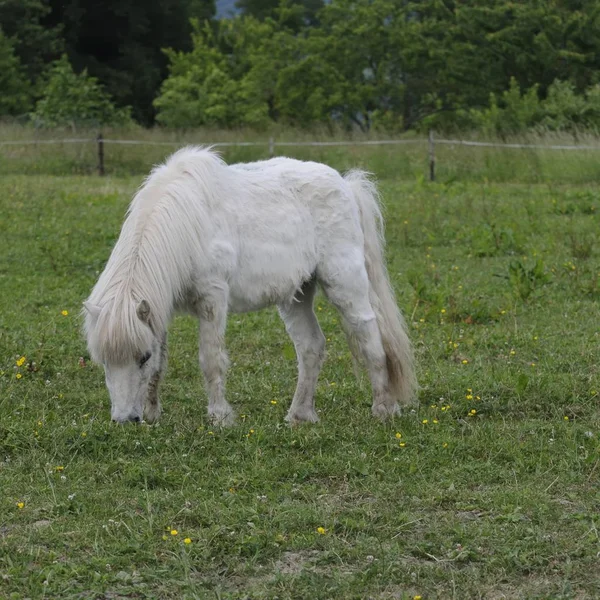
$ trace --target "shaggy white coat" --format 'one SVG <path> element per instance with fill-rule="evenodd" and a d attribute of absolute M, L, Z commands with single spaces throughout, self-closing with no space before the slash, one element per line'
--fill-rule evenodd
<path fill-rule="evenodd" d="M 190 312 L 200 319 L 200 362 L 207 386 L 210 417 L 223 424 L 232 422 L 235 413 L 225 398 L 226 353 L 224 335 L 227 313 L 257 310 L 276 303 L 297 350 L 299 369 L 298 385 L 287 419 L 291 421 L 317 421 L 313 396 L 324 353 L 324 340 L 312 307 L 317 282 L 341 313 L 354 352 L 365 362 L 373 387 L 373 414 L 383 418 L 398 412 L 397 402 L 408 405 L 414 398 L 416 388 L 411 347 L 390 286 L 382 256 L 382 223 L 376 187 L 363 172 L 353 171 L 345 177 L 323 164 L 280 158 L 254 163 L 228 166 L 210 149 L 187 147 L 172 155 L 165 164 L 154 169 L 132 201 L 119 238 L 104 270 L 85 304 L 85 330 L 92 359 L 104 364 L 114 420 L 155 420 L 160 412 L 157 391 L 166 361 L 166 332 L 174 311 Z"/>

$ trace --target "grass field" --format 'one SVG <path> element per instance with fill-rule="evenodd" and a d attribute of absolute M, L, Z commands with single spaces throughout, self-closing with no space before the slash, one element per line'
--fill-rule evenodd
<path fill-rule="evenodd" d="M 0 185 L 0 598 L 211 598 L 494 599 L 592 599 L 600 597 L 600 478 L 598 310 L 600 263 L 597 234 L 600 190 L 591 184 L 596 171 L 586 170 L 578 182 L 566 168 L 563 183 L 556 172 L 543 184 L 526 177 L 441 177 L 444 183 L 430 184 L 399 166 L 397 174 L 376 164 L 386 205 L 389 270 L 416 347 L 421 392 L 419 409 L 383 426 L 370 417 L 370 391 L 364 377 L 357 381 L 335 311 L 319 296 L 316 309 L 327 339 L 328 356 L 316 394 L 321 423 L 291 429 L 282 422 L 296 382 L 294 351 L 274 310 L 230 317 L 228 331 L 230 357 L 229 398 L 242 416 L 235 428 L 213 429 L 205 420 L 206 401 L 197 360 L 196 325 L 192 319 L 177 317 L 171 329 L 169 371 L 162 390 L 164 414 L 159 426 L 116 426 L 109 422 L 109 405 L 101 368 L 88 362 L 78 312 L 114 244 L 126 206 L 141 177 L 19 174 L 13 167 L 5 169 Z M 345 165 L 352 157 L 332 157 L 331 163 Z"/>

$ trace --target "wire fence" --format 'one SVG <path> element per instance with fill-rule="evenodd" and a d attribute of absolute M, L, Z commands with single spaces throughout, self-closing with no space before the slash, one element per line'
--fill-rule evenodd
<path fill-rule="evenodd" d="M 436 145 L 449 145 L 494 148 L 575 151 L 600 151 L 600 145 L 570 145 L 484 142 L 456 139 L 436 138 L 432 130 L 426 138 L 370 140 L 302 141 L 277 141 L 272 137 L 267 140 L 247 142 L 240 141 L 203 143 L 203 145 L 216 148 L 253 147 L 268 148 L 269 156 L 275 156 L 276 148 L 289 147 L 322 147 L 367 146 L 427 145 L 428 149 L 429 171 L 429 179 L 434 182 L 436 174 Z M 41 140 L 16 140 L 0 141 L 0 147 L 7 146 L 29 146 L 59 144 L 88 144 L 95 143 L 97 147 L 97 170 L 100 175 L 105 175 L 105 145 L 128 145 L 181 147 L 195 142 L 138 140 L 132 139 L 111 139 L 99 135 L 94 138 L 72 138 Z"/>

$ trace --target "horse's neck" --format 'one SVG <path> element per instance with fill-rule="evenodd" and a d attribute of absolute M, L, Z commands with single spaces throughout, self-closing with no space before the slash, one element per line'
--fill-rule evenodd
<path fill-rule="evenodd" d="M 174 309 L 175 299 L 180 292 L 176 260 L 169 246 L 155 243 L 142 235 L 127 249 L 127 240 L 123 240 L 123 246 L 119 249 L 121 253 L 116 258 L 114 270 L 111 279 L 121 287 L 121 293 L 132 298 L 138 303 L 145 299 L 150 305 L 156 322 L 161 324 L 161 329 L 166 329 Z"/>

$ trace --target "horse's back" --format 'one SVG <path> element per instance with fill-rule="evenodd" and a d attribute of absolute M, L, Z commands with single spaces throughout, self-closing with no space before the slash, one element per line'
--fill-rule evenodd
<path fill-rule="evenodd" d="M 229 168 L 239 186 L 239 193 L 231 200 L 235 206 L 239 248 L 237 269 L 230 282 L 232 310 L 246 310 L 291 299 L 304 282 L 314 276 L 324 258 L 339 250 L 347 253 L 349 247 L 361 251 L 363 243 L 357 206 L 347 183 L 339 173 L 326 165 L 280 157 L 265 161 L 233 165 Z"/>

